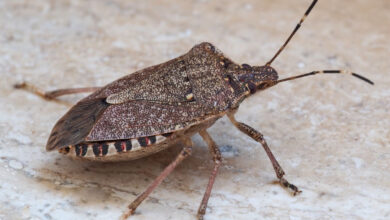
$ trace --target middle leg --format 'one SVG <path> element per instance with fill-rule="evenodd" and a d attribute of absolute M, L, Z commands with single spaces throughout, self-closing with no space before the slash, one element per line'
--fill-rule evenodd
<path fill-rule="evenodd" d="M 208 146 L 211 154 L 212 154 L 214 163 L 214 167 L 209 179 L 209 181 L 205 192 L 201 203 L 199 207 L 197 216 L 198 220 L 202 220 L 204 215 L 205 215 L 206 210 L 208 201 L 211 194 L 211 191 L 217 174 L 222 161 L 222 159 L 220 151 L 215 143 L 212 139 L 211 137 L 206 130 L 204 130 L 199 132 L 199 133 Z"/>

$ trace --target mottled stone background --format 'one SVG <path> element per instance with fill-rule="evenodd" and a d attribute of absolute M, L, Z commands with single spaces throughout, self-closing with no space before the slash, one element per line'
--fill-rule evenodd
<path fill-rule="evenodd" d="M 45 152 L 44 147 L 50 130 L 58 118 L 68 110 L 67 105 L 47 101 L 26 92 L 13 89 L 12 84 L 25 80 L 45 89 L 103 85 L 142 68 L 168 60 L 187 52 L 194 44 L 204 41 L 212 42 L 235 62 L 262 65 L 271 57 L 286 38 L 310 3 L 310 0 L 178 1 L 136 1 L 114 0 L 87 1 L 43 0 L 36 1 L 0 0 L 0 219 L 117 219 L 131 200 L 145 188 L 172 159 L 179 150 L 178 146 L 150 157 L 130 162 L 107 164 L 73 161 L 58 154 Z M 282 77 L 319 69 L 348 69 L 361 73 L 377 83 L 374 87 L 352 77 L 339 75 L 317 76 L 283 84 L 256 95 L 243 103 L 237 117 L 263 132 L 271 147 L 287 174 L 286 178 L 304 190 L 300 196 L 292 197 L 284 189 L 273 183 L 276 179 L 272 167 L 261 146 L 236 130 L 225 118 L 216 123 L 209 131 L 223 151 L 224 160 L 204 219 L 390 219 L 390 187 L 390 61 L 390 0 L 357 0 L 345 1 L 329 0 L 319 2 L 296 36 L 273 65 Z M 194 155 L 188 159 L 140 206 L 134 219 L 193 219 L 203 194 L 212 165 L 207 149 L 199 136 L 194 136 Z M 72 104 L 84 96 L 76 95 L 61 98 Z"/>

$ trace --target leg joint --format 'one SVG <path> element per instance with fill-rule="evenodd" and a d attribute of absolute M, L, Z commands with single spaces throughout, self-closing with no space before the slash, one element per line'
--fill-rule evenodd
<path fill-rule="evenodd" d="M 213 156 L 213 160 L 215 164 L 221 164 L 222 162 L 222 157 L 220 154 L 218 155 Z"/>
<path fill-rule="evenodd" d="M 190 146 L 186 146 L 188 147 L 184 147 L 182 151 L 182 155 L 185 156 L 190 156 L 192 153 L 192 147 Z"/>

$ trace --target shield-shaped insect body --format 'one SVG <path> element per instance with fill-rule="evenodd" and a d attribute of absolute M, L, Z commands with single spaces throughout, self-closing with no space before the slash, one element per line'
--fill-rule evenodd
<path fill-rule="evenodd" d="M 45 93 L 40 92 L 30 85 L 22 84 L 15 86 L 29 89 L 46 98 L 54 98 L 61 95 L 89 91 L 95 91 L 74 105 L 55 125 L 49 137 L 46 148 L 48 151 L 57 150 L 63 154 L 76 158 L 94 161 L 119 161 L 135 159 L 149 155 L 162 150 L 176 143 L 183 143 L 183 149 L 142 194 L 131 203 L 128 210 L 122 217 L 126 218 L 132 214 L 140 204 L 180 162 L 191 154 L 192 142 L 190 137 L 198 132 L 207 144 L 213 157 L 214 167 L 211 173 L 208 184 L 198 211 L 198 218 L 203 219 L 214 181 L 221 163 L 221 155 L 217 146 L 206 130 L 222 116 L 227 115 L 235 127 L 261 144 L 270 159 L 278 179 L 281 185 L 292 191 L 295 196 L 300 192 L 296 186 L 288 182 L 284 177 L 285 173 L 273 155 L 262 134 L 250 126 L 236 120 L 234 115 L 240 104 L 246 97 L 282 82 L 317 74 L 350 74 L 373 85 L 369 79 L 352 72 L 340 70 L 329 70 L 315 71 L 283 79 L 278 79 L 278 74 L 271 64 L 284 48 L 299 28 L 317 1 L 314 0 L 294 30 L 272 59 L 262 66 L 251 66 L 247 64 L 238 64 L 229 59 L 211 43 L 201 43 L 195 46 L 185 54 L 167 62 L 146 68 L 117 80 L 103 87 L 68 89 L 58 90 Z"/>
<path fill-rule="evenodd" d="M 257 88 L 264 88 L 275 83 L 278 77 L 274 69 L 268 66 L 258 67 L 236 64 L 227 58 L 210 43 L 201 43 L 182 56 L 164 63 L 144 69 L 113 82 L 93 93 L 76 104 L 57 122 L 50 135 L 46 149 L 50 151 L 55 149 L 75 157 L 82 157 L 86 159 L 112 161 L 135 159 L 163 149 L 179 140 L 184 136 L 189 136 L 209 126 L 228 111 L 238 108 L 239 103 L 246 97 L 255 92 Z"/>

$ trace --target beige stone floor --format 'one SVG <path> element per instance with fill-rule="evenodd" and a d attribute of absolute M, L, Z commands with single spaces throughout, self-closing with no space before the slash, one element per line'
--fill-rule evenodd
<path fill-rule="evenodd" d="M 45 152 L 44 147 L 52 125 L 67 111 L 68 106 L 43 100 L 31 94 L 13 89 L 12 84 L 25 80 L 45 89 L 103 85 L 142 68 L 168 60 L 187 52 L 195 43 L 210 41 L 236 62 L 262 65 L 274 54 L 309 5 L 311 0 L 215 1 L 200 0 L 184 1 L 146 1 L 104 0 L 98 1 L 2 0 L 0 7 L 0 219 L 117 219 L 130 201 L 145 188 L 172 159 L 179 148 L 175 147 L 150 157 L 130 162 L 106 164 L 74 161 L 58 154 Z M 276 178 L 268 160 L 260 145 L 240 133 L 223 117 L 209 131 L 223 151 L 224 160 L 204 219 L 390 219 L 390 42 L 390 2 L 386 0 L 369 1 L 365 0 L 341 1 L 329 0 L 319 2 L 296 36 L 273 65 L 282 77 L 319 69 L 348 69 L 361 73 L 377 83 L 374 87 L 352 77 L 339 75 L 317 76 L 283 84 L 256 95 L 243 103 L 237 117 L 263 132 L 274 153 L 287 173 L 287 178 L 304 190 L 301 195 L 293 197 L 273 182 Z M 176 169 L 139 208 L 133 219 L 193 219 L 205 188 L 212 165 L 207 149 L 199 136 L 194 136 L 194 155 Z M 73 104 L 83 96 L 78 95 L 61 98 Z"/>

